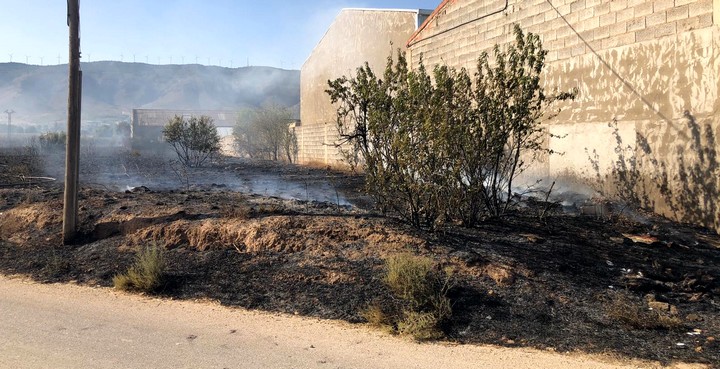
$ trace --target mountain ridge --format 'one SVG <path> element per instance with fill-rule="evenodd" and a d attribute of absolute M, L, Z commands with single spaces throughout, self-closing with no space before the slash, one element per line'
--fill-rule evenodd
<path fill-rule="evenodd" d="M 237 110 L 245 108 L 255 108 L 270 103 L 286 106 L 297 112 L 300 98 L 300 71 L 258 66 L 231 68 L 195 64 L 173 65 L 159 65 L 110 61 L 100 61 L 80 64 L 83 71 L 82 120 L 127 118 L 133 109 L 226 110 Z M 15 110 L 13 121 L 19 123 L 48 122 L 67 119 L 67 64 L 47 66 L 30 65 L 19 63 L 0 63 L 0 108 Z"/>

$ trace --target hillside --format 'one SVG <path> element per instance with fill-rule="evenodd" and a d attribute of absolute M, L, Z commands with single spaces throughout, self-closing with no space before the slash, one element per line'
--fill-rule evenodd
<path fill-rule="evenodd" d="M 256 107 L 269 102 L 297 108 L 299 101 L 299 71 L 264 67 L 229 68 L 197 65 L 153 65 L 141 63 L 106 62 L 82 63 L 83 77 L 83 119 L 121 118 L 135 108 L 184 109 L 226 109 L 231 110 L 246 107 Z M 13 118 L 16 123 L 45 122 L 65 119 L 67 96 L 67 65 L 41 66 L 16 63 L 0 63 L 0 108 L 17 111 Z"/>

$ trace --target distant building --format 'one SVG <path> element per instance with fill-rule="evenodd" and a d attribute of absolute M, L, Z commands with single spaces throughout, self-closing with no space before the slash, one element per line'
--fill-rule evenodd
<path fill-rule="evenodd" d="M 298 162 L 307 164 L 314 163 L 326 165 L 339 164 L 340 156 L 336 145 L 338 137 L 335 123 L 336 109 L 330 103 L 329 97 L 325 91 L 328 87 L 328 81 L 347 75 L 353 75 L 356 69 L 366 62 L 375 70 L 384 68 L 388 57 L 398 48 L 404 49 L 408 39 L 431 12 L 426 10 L 354 9 L 343 9 L 307 59 L 301 69 L 301 124 L 294 128 L 298 139 Z"/>

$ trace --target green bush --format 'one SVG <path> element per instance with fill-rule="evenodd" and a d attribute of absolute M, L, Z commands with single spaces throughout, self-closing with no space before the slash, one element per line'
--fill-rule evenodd
<path fill-rule="evenodd" d="M 449 277 L 443 272 L 437 270 L 429 258 L 403 254 L 389 257 L 386 261 L 386 270 L 383 280 L 398 302 L 398 306 L 384 306 L 377 304 L 371 305 L 361 314 L 368 322 L 376 326 L 388 328 L 400 334 L 411 336 L 418 340 L 438 339 L 443 336 L 441 326 L 452 314 L 451 304 L 447 294 L 449 287 Z"/>
<path fill-rule="evenodd" d="M 516 25 L 515 42 L 503 50 L 496 45 L 494 52 L 495 65 L 491 67 L 487 53 L 480 54 L 474 81 L 465 69 L 458 70 L 445 66 L 437 66 L 430 76 L 421 59 L 417 70 L 410 69 L 404 53 L 398 52 L 396 62 L 389 56 L 383 76 L 377 76 L 367 64 L 357 70 L 354 78 L 343 77 L 329 82 L 328 92 L 332 103 L 337 104 L 337 124 L 340 140 L 336 143 L 349 165 L 361 165 L 366 176 L 367 189 L 383 209 L 394 211 L 415 227 L 433 228 L 438 221 L 449 219 L 471 226 L 486 218 L 504 215 L 510 204 L 514 179 L 527 168 L 530 158 L 549 151 L 542 146 L 546 135 L 539 122 L 553 102 L 574 98 L 574 93 L 546 93 L 540 82 L 546 53 L 537 34 L 526 34 Z"/>
<path fill-rule="evenodd" d="M 164 252 L 160 247 L 154 246 L 140 250 L 136 257 L 134 262 L 125 273 L 117 275 L 113 278 L 113 284 L 115 288 L 126 291 L 136 291 L 148 293 L 154 292 L 162 285 L 166 267 Z"/>

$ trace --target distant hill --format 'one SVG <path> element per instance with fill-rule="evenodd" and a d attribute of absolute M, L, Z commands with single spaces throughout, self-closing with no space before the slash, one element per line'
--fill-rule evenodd
<path fill-rule="evenodd" d="M 83 120 L 104 119 L 119 119 L 128 115 L 133 108 L 199 110 L 235 110 L 248 107 L 257 107 L 270 102 L 290 107 L 299 115 L 300 71 L 263 67 L 225 68 L 221 67 L 196 65 L 153 65 L 141 63 L 106 62 L 82 63 L 83 77 Z M 19 123 L 30 122 L 48 122 L 66 119 L 67 89 L 67 65 L 41 66 L 12 63 L 0 63 L 0 112 L 9 109 L 16 111 L 12 121 Z"/>

